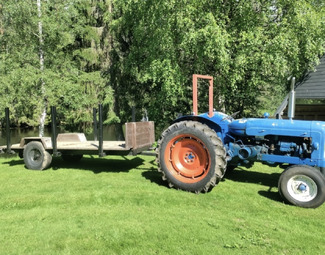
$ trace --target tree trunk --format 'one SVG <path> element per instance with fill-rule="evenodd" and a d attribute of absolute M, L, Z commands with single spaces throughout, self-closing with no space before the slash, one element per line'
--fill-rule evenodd
<path fill-rule="evenodd" d="M 39 136 L 42 137 L 44 136 L 44 129 L 46 117 L 46 113 L 47 103 L 45 95 L 45 83 L 42 76 L 43 76 L 44 66 L 44 55 L 43 48 L 44 44 L 43 33 L 43 24 L 41 20 L 42 15 L 41 4 L 41 0 L 37 0 L 38 18 L 39 19 L 38 23 L 39 49 L 39 57 L 40 65 L 41 77 L 40 81 L 41 87 L 40 86 L 41 92 L 41 101 L 42 99 L 43 103 L 41 106 L 40 124 L 39 129 Z"/>

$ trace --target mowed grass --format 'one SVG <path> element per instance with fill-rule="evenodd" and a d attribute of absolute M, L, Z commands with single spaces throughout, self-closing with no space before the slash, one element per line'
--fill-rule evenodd
<path fill-rule="evenodd" d="M 88 156 L 76 164 L 64 162 L 59 158 L 54 159 L 50 169 L 43 171 L 32 171 L 26 169 L 22 160 L 18 158 L 0 158 L 0 178 L 1 182 L 0 195 L 0 254 L 259 254 L 324 254 L 325 246 L 324 237 L 325 205 L 315 209 L 303 209 L 283 203 L 282 198 L 278 195 L 277 182 L 281 169 L 257 164 L 249 170 L 242 168 L 237 169 L 216 186 L 210 193 L 198 195 L 168 188 L 158 172 L 154 157 L 147 156 L 135 157 L 122 157 L 92 158 Z"/>

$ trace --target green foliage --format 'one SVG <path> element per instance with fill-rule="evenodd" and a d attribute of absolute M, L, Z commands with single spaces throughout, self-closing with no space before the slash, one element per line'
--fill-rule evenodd
<path fill-rule="evenodd" d="M 121 110 L 132 105 L 148 109 L 150 117 L 155 120 L 160 128 L 173 119 L 178 112 L 190 113 L 191 78 L 193 73 L 208 74 L 214 76 L 216 85 L 215 108 L 224 109 L 229 113 L 239 111 L 243 117 L 261 115 L 265 110 L 273 112 L 286 94 L 289 76 L 293 75 L 299 78 L 316 64 L 320 55 L 324 53 L 325 34 L 324 29 L 324 5 L 304 1 L 208 1 L 185 0 L 181 1 L 115 1 L 115 9 L 112 27 L 112 34 L 119 47 L 114 49 L 113 56 L 115 57 L 111 68 L 112 85 L 123 93 L 117 95 Z M 200 94 L 207 94 L 207 89 L 201 85 Z M 201 102 L 202 109 L 206 109 L 206 102 Z M 141 101 L 135 100 L 141 94 Z"/>
<path fill-rule="evenodd" d="M 191 1 L 161 1 L 157 2 L 147 1 L 131 1 L 123 2 L 115 1 L 115 14 L 124 13 L 120 17 L 115 15 L 112 30 L 114 38 L 119 44 L 120 48 L 115 48 L 114 56 L 116 57 L 112 63 L 111 71 L 112 83 L 122 91 L 118 101 L 121 109 L 134 105 L 140 109 L 148 109 L 149 117 L 156 122 L 159 130 L 176 117 L 178 113 L 190 113 L 191 77 L 193 73 L 208 73 L 209 66 L 223 68 L 227 59 L 226 41 L 223 36 L 224 32 L 212 15 L 208 15 L 203 11 L 205 6 Z M 140 94 L 142 100 L 137 100 Z"/>
<path fill-rule="evenodd" d="M 92 108 L 101 103 L 106 107 L 109 116 L 112 116 L 113 102 L 112 97 L 113 91 L 102 76 L 102 59 L 105 50 L 100 45 L 101 35 L 96 26 L 99 21 L 95 17 L 93 10 L 97 3 L 89 3 L 89 1 L 72 1 L 68 2 L 60 0 L 54 2 L 42 1 L 42 19 L 44 43 L 43 48 L 45 59 L 45 65 L 44 72 L 40 72 L 39 61 L 39 43 L 37 34 L 38 28 L 38 21 L 36 6 L 32 0 L 21 3 L 9 0 L 2 4 L 2 21 L 3 31 L 0 41 L 0 56 L 1 60 L 0 69 L 0 89 L 3 95 L 10 95 L 1 101 L 0 106 L 2 108 L 10 106 L 13 120 L 16 125 L 24 124 L 34 126 L 38 124 L 42 103 L 40 81 L 45 82 L 45 98 L 48 103 L 48 107 L 52 105 L 57 106 L 61 114 L 62 124 L 73 127 L 88 126 L 92 123 Z M 0 117 L 4 115 L 1 110 Z M 113 118 L 109 117 L 108 121 Z"/>
<path fill-rule="evenodd" d="M 240 116 L 259 116 L 265 111 L 274 112 L 288 90 L 288 77 L 294 76 L 298 79 L 317 64 L 319 58 L 325 51 L 325 7 L 323 1 L 293 0 L 265 1 L 259 0 L 237 1 L 186 0 L 174 1 L 102 0 L 42 1 L 42 19 L 38 19 L 35 1 L 0 0 L 0 108 L 10 107 L 15 124 L 37 125 L 44 98 L 40 91 L 41 81 L 45 82 L 45 99 L 49 105 L 58 106 L 62 123 L 73 128 L 90 125 L 93 107 L 103 102 L 105 110 L 105 123 L 122 123 L 131 119 L 131 107 L 136 107 L 138 121 L 147 109 L 150 120 L 155 120 L 158 133 L 180 113 L 187 114 L 191 112 L 191 95 L 192 73 L 205 74 L 214 76 L 215 91 L 214 108 L 230 113 L 240 111 Z M 40 73 L 38 26 L 39 20 L 43 26 L 45 65 L 44 71 Z M 204 82 L 199 82 L 200 112 L 207 110 L 207 88 Z M 0 111 L 0 120 L 4 112 Z"/>

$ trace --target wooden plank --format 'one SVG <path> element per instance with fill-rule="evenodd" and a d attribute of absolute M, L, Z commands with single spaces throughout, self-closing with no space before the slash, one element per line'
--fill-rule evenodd
<path fill-rule="evenodd" d="M 126 133 L 125 137 L 126 147 L 128 148 L 132 148 L 134 147 L 136 143 L 135 139 L 136 123 L 137 122 L 130 122 L 125 124 L 126 129 L 125 133 Z"/>
<path fill-rule="evenodd" d="M 80 150 L 78 151 L 87 150 L 94 150 L 94 151 L 98 150 L 99 145 L 99 141 L 86 141 L 84 142 L 58 142 L 57 147 L 58 145 L 58 150 Z M 108 150 L 117 151 L 123 151 L 128 150 L 125 146 L 125 142 L 123 141 L 104 141 L 103 144 L 103 150 L 105 150 L 110 151 Z"/>
<path fill-rule="evenodd" d="M 129 148 L 133 150 L 137 150 L 146 147 L 151 146 L 154 142 L 155 138 L 154 133 L 154 123 L 151 121 L 147 122 L 134 122 L 126 123 L 126 148 Z"/>
<path fill-rule="evenodd" d="M 153 122 L 139 122 L 138 124 L 137 122 L 136 133 L 136 145 L 137 145 L 135 149 L 146 146 L 151 145 L 154 143 L 154 129 Z"/>
<path fill-rule="evenodd" d="M 84 142 L 58 142 L 57 146 L 59 151 L 60 150 L 62 151 L 66 150 L 85 151 L 96 151 L 98 150 L 99 142 L 97 141 L 86 141 Z M 129 149 L 125 147 L 125 142 L 123 141 L 104 141 L 103 144 L 103 149 L 107 151 L 126 151 Z M 19 144 L 12 144 L 12 149 L 16 150 L 20 150 L 24 148 Z M 48 146 L 47 150 L 51 150 L 53 148 Z M 1 146 L 0 148 L 5 148 L 5 146 Z"/>
<path fill-rule="evenodd" d="M 87 141 L 87 140 L 84 133 L 59 133 L 57 137 L 57 142 L 83 142 Z"/>

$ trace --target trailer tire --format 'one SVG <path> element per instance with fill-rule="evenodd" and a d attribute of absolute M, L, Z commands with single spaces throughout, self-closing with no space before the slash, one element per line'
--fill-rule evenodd
<path fill-rule="evenodd" d="M 81 154 L 72 155 L 70 154 L 62 154 L 61 156 L 64 161 L 75 163 L 80 161 L 83 157 L 83 155 Z"/>
<path fill-rule="evenodd" d="M 306 208 L 316 208 L 323 204 L 325 200 L 325 178 L 321 172 L 317 169 L 309 166 L 301 165 L 294 165 L 287 168 L 280 176 L 278 186 L 280 195 L 288 202 L 294 205 Z"/>
<path fill-rule="evenodd" d="M 170 187 L 173 187 L 187 191 L 198 193 L 203 192 L 207 192 L 215 186 L 221 180 L 224 175 L 226 167 L 226 152 L 222 142 L 215 132 L 206 125 L 195 121 L 184 121 L 174 124 L 164 131 L 161 138 L 158 142 L 157 153 L 158 171 L 162 172 L 162 179 L 168 181 Z"/>
<path fill-rule="evenodd" d="M 24 149 L 23 154 L 24 161 L 27 168 L 33 170 L 43 170 L 49 167 L 52 161 L 52 157 L 44 148 L 41 142 L 36 141 L 32 141 L 27 144 Z"/>

